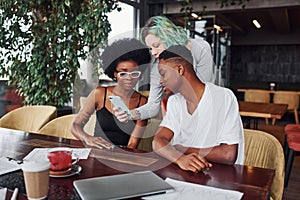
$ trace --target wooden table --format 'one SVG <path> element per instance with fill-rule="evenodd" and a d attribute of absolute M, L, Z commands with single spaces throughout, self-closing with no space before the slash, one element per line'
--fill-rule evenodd
<path fill-rule="evenodd" d="M 156 159 L 158 161 L 148 166 L 140 166 L 133 164 L 129 164 L 111 161 L 103 159 L 97 159 L 93 156 L 99 152 L 108 150 L 92 150 L 93 154 L 86 160 L 80 160 L 78 164 L 83 168 L 82 172 L 78 175 L 66 178 L 50 178 L 48 200 L 57 199 L 80 199 L 73 186 L 74 180 L 120 174 L 129 172 L 150 170 L 163 178 L 169 177 L 174 179 L 215 187 L 239 191 L 244 193 L 243 200 L 263 200 L 268 199 L 271 186 L 274 176 L 274 170 L 240 165 L 229 165 L 215 164 L 210 170 L 205 173 L 194 173 L 181 170 L 177 165 L 170 163 L 153 152 L 147 153 L 141 151 L 128 149 L 122 149 L 117 148 L 110 153 L 125 153 L 132 156 L 139 156 L 145 159 Z M 1 156 L 7 156 L 22 160 L 32 149 L 38 147 L 52 147 L 56 146 L 83 147 L 81 141 L 65 139 L 23 132 L 0 128 L 0 152 Z M 0 176 L 0 183 L 3 187 L 7 187 L 10 189 L 6 198 L 8 200 L 11 198 L 13 188 L 17 186 L 11 184 L 12 181 L 18 185 L 20 192 L 18 198 L 20 200 L 26 199 L 24 192 L 24 187 L 22 171 L 20 170 L 12 173 Z"/>
<path fill-rule="evenodd" d="M 247 117 L 254 118 L 254 128 L 257 129 L 258 127 L 257 118 L 264 118 L 281 119 L 282 116 L 286 113 L 288 105 L 286 104 L 263 103 L 252 102 L 239 101 L 239 111 L 241 116 Z"/>

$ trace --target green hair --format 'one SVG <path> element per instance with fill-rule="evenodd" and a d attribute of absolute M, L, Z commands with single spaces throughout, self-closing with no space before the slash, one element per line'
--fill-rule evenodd
<path fill-rule="evenodd" d="M 141 40 L 145 45 L 145 37 L 149 34 L 153 34 L 163 42 L 166 48 L 169 48 L 170 46 L 179 45 L 186 45 L 188 41 L 188 36 L 186 32 L 183 28 L 184 27 L 177 26 L 170 20 L 167 17 L 163 16 L 155 16 L 150 18 L 142 29 L 141 32 Z"/>

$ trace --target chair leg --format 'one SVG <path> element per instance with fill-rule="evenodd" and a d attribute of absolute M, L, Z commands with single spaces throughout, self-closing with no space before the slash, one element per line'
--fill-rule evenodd
<path fill-rule="evenodd" d="M 289 149 L 287 141 L 287 136 L 285 135 L 283 148 L 284 152 L 285 164 L 285 170 L 286 168 L 288 155 L 289 153 Z"/>
<path fill-rule="evenodd" d="M 276 121 L 276 118 L 272 118 L 272 125 L 275 125 Z"/>
<path fill-rule="evenodd" d="M 286 165 L 285 174 L 284 187 L 287 187 L 288 185 L 288 183 L 291 171 L 293 164 L 295 154 L 294 150 L 289 148 L 289 151 Z"/>
<path fill-rule="evenodd" d="M 242 120 L 244 124 L 242 124 L 246 127 L 244 128 L 250 129 L 251 127 L 251 119 L 247 117 L 243 117 Z"/>
<path fill-rule="evenodd" d="M 294 110 L 295 120 L 296 124 L 299 124 L 298 112 L 296 108 Z"/>
<path fill-rule="evenodd" d="M 269 123 L 269 122 L 268 118 L 265 118 L 265 122 L 267 126 Z"/>
<path fill-rule="evenodd" d="M 257 130 L 258 128 L 258 119 L 257 118 L 253 119 L 254 123 L 253 122 L 254 126 L 254 129 Z"/>

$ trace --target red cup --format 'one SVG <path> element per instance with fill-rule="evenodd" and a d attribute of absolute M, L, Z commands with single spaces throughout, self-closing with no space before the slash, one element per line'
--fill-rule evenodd
<path fill-rule="evenodd" d="M 56 148 L 51 148 L 48 153 L 48 159 L 50 163 L 50 170 L 53 171 L 62 171 L 70 169 L 72 166 L 73 165 L 77 163 L 79 159 L 77 155 L 75 154 L 73 154 L 76 158 L 76 159 L 73 163 L 72 161 L 72 150 L 71 148 L 63 147 L 65 148 L 58 147 Z"/>

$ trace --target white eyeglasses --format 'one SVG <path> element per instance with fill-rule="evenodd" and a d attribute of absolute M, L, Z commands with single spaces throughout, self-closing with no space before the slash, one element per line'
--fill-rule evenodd
<path fill-rule="evenodd" d="M 141 72 L 139 71 L 133 71 L 131 72 L 119 72 L 117 73 L 120 78 L 128 78 L 130 76 L 132 78 L 139 78 L 141 74 Z"/>

